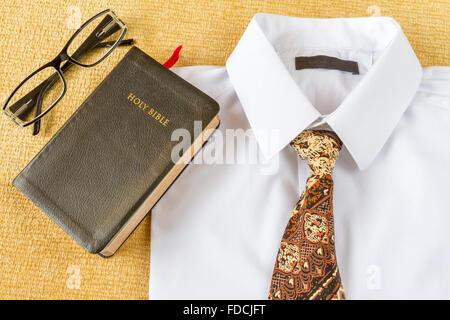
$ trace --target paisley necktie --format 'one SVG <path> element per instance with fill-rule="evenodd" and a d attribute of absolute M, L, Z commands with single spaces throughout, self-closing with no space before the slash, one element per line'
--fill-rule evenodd
<path fill-rule="evenodd" d="M 306 183 L 306 188 L 294 209 L 284 233 L 276 260 L 270 287 L 269 299 L 295 300 L 314 299 L 345 299 L 344 290 L 342 284 L 336 259 L 334 229 L 333 206 L 332 198 L 333 194 L 333 181 L 331 176 L 334 165 L 342 145 L 341 141 L 334 132 L 325 130 L 305 130 L 291 142 L 291 146 L 295 149 L 301 158 L 308 161 L 311 173 Z"/>

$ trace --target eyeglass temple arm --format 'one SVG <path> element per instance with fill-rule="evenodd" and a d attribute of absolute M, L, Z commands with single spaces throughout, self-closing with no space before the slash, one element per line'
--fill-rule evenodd
<path fill-rule="evenodd" d="M 9 109 L 13 113 L 19 118 L 27 115 L 36 104 L 39 97 L 40 93 L 48 82 L 53 77 L 58 75 L 55 73 L 46 80 L 32 90 L 23 97 L 13 104 Z"/>
<path fill-rule="evenodd" d="M 102 41 L 121 29 L 117 24 L 110 28 L 104 31 L 105 27 L 112 21 L 106 17 L 105 17 L 92 33 L 88 37 L 73 54 L 72 57 L 77 60 L 93 49 L 108 47 L 114 46 L 115 41 L 103 42 Z M 39 94 L 35 111 L 35 118 L 41 113 L 42 109 L 42 99 L 46 91 L 50 89 L 57 80 L 58 78 L 53 75 L 44 82 L 48 81 L 48 85 L 43 87 L 44 90 Z M 33 128 L 33 135 L 37 135 L 40 130 L 40 119 L 34 123 Z M 125 39 L 120 42 L 117 46 L 131 45 L 134 43 L 134 39 Z M 60 68 L 63 73 L 69 69 L 73 64 L 72 62 L 68 61 Z M 49 79 L 53 77 L 53 80 Z"/>

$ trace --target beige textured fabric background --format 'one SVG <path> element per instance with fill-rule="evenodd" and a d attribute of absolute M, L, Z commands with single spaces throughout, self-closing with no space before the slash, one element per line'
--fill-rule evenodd
<path fill-rule="evenodd" d="M 134 37 L 139 47 L 160 61 L 164 61 L 178 44 L 185 45 L 178 65 L 218 64 L 223 65 L 252 16 L 257 12 L 263 12 L 306 17 L 347 17 L 377 15 L 393 16 L 402 26 L 423 65 L 450 65 L 450 0 L 427 1 L 417 0 L 394 1 L 360 0 L 338 1 L 313 0 L 253 1 L 214 1 L 210 0 L 172 1 L 104 1 L 14 1 L 8 0 L 0 4 L 0 99 L 3 103 L 13 88 L 29 73 L 56 55 L 74 31 L 79 17 L 82 22 L 109 6 L 129 27 L 128 37 Z M 4 116 L 0 115 L 0 298 L 9 299 L 144 299 L 148 297 L 148 288 L 150 245 L 150 218 L 146 219 L 113 258 L 105 259 L 87 253 L 11 185 L 11 181 L 42 147 L 116 64 L 128 49 L 118 48 L 114 54 L 97 67 L 89 69 L 75 68 L 67 75 L 68 91 L 62 102 L 44 119 L 41 135 L 33 137 L 28 129 L 20 129 Z"/>

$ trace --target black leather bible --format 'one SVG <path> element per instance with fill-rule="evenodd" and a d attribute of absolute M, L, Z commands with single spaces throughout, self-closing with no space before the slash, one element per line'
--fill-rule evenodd
<path fill-rule="evenodd" d="M 134 46 L 54 136 L 13 181 L 13 185 L 25 195 L 89 252 L 108 257 L 114 254 L 151 209 L 219 124 L 218 112 L 220 107 L 214 100 L 154 60 Z"/>

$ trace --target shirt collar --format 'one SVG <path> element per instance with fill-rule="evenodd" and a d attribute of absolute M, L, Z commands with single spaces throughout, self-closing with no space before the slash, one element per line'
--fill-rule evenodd
<path fill-rule="evenodd" d="M 327 19 L 314 19 L 287 17 L 266 14 L 255 14 L 239 42 L 227 61 L 226 66 L 231 81 L 241 102 L 259 145 L 265 157 L 271 158 L 287 145 L 293 138 L 319 120 L 323 121 L 337 133 L 361 170 L 367 168 L 387 141 L 413 97 L 420 83 L 422 72 L 422 68 L 407 39 L 396 21 L 392 18 L 382 17 Z M 373 52 L 373 63 L 368 71 L 335 111 L 328 115 L 322 116 L 300 89 L 279 57 L 277 50 L 299 44 L 310 47 L 347 48 L 369 50 Z"/>

